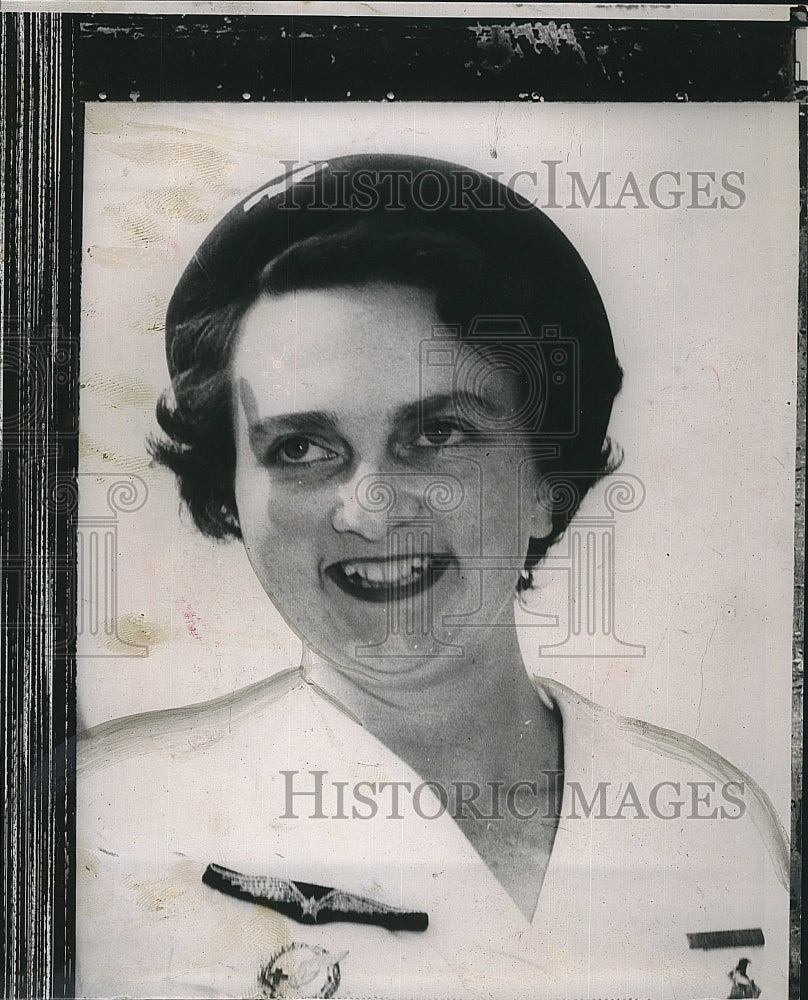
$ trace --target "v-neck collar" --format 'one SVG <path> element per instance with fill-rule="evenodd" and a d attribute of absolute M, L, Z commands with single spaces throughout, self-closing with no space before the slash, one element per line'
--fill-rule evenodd
<path fill-rule="evenodd" d="M 556 870 L 565 870 L 580 857 L 580 841 L 573 834 L 574 827 L 562 818 L 569 813 L 569 783 L 586 781 L 588 731 L 594 735 L 592 707 L 572 692 L 543 678 L 533 677 L 533 682 L 540 698 L 551 711 L 557 711 L 561 718 L 564 774 L 560 817 L 543 881 L 545 885 L 555 874 Z M 335 703 L 319 685 L 312 684 L 301 670 L 299 690 L 308 692 L 312 709 L 321 717 L 320 735 L 333 741 L 333 748 L 356 755 L 358 733 L 363 744 L 372 749 L 372 759 L 386 762 L 383 770 L 400 773 L 402 781 L 409 782 L 413 788 L 424 782 L 414 769 L 385 744 Z M 517 925 L 520 934 L 534 923 L 540 907 L 538 901 L 530 920 L 524 915 L 459 826 L 447 811 L 436 818 L 427 820 L 430 842 L 458 862 L 470 867 L 489 901 L 497 900 L 503 918 L 507 915 L 508 923 Z"/>

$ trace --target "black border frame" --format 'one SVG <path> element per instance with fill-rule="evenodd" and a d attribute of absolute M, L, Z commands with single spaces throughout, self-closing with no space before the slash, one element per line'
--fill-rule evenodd
<path fill-rule="evenodd" d="M 555 41 L 549 19 L 372 17 L 331 16 L 3 13 L 0 17 L 1 104 L 5 129 L 2 201 L 5 247 L 1 301 L 3 333 L 2 519 L 0 523 L 3 737 L 6 765 L 4 809 L 4 997 L 69 997 L 74 994 L 74 854 L 76 545 L 83 103 L 96 100 L 229 101 L 399 100 L 466 101 L 800 101 L 801 197 L 795 617 L 794 624 L 792 793 L 792 932 L 790 997 L 799 996 L 801 934 L 803 711 L 805 425 L 808 121 L 805 86 L 794 81 L 794 28 L 808 23 L 804 6 L 784 22 L 556 18 Z M 568 24 L 580 51 L 562 34 Z"/>

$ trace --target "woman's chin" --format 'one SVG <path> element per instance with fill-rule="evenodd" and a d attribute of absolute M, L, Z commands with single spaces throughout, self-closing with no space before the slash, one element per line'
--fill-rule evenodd
<path fill-rule="evenodd" d="M 362 630 L 347 627 L 343 621 L 323 635 L 321 629 L 316 636 L 311 629 L 300 635 L 304 643 L 317 655 L 323 657 L 349 676 L 382 677 L 390 678 L 415 675 L 439 661 L 446 661 L 447 666 L 463 657 L 465 651 L 463 647 L 440 641 L 432 635 L 397 633 L 389 631 L 385 620 L 378 629 L 371 628 L 366 620 Z"/>
<path fill-rule="evenodd" d="M 307 641 L 314 650 L 338 666 L 352 673 L 392 676 L 412 673 L 422 669 L 425 664 L 434 662 L 437 658 L 447 655 L 447 648 L 429 636 L 418 638 L 380 633 L 378 637 L 368 635 L 359 641 L 356 636 L 346 638 L 342 644 L 336 645 L 333 637 L 319 645 L 308 636 Z M 455 650 L 455 656 L 461 656 L 463 651 Z"/>

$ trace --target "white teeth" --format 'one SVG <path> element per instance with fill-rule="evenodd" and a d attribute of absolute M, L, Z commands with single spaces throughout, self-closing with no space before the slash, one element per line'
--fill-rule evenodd
<path fill-rule="evenodd" d="M 352 578 L 361 586 L 370 588 L 385 585 L 397 585 L 412 582 L 422 576 L 429 561 L 428 557 L 415 556 L 408 558 L 389 559 L 385 561 L 347 562 L 342 564 L 342 568 L 345 575 Z"/>
<path fill-rule="evenodd" d="M 372 583 L 384 583 L 387 575 L 385 564 L 377 563 L 373 563 L 366 566 L 363 574 L 368 581 Z"/>

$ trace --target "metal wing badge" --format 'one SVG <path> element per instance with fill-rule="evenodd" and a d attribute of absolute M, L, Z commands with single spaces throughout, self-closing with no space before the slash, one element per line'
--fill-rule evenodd
<path fill-rule="evenodd" d="M 215 864 L 209 864 L 202 877 L 203 883 L 225 894 L 266 906 L 303 924 L 322 924 L 339 921 L 370 924 L 393 930 L 424 931 L 428 925 L 428 915 L 423 912 L 411 911 L 391 906 L 372 899 L 333 888 L 269 876 L 245 875 Z"/>

